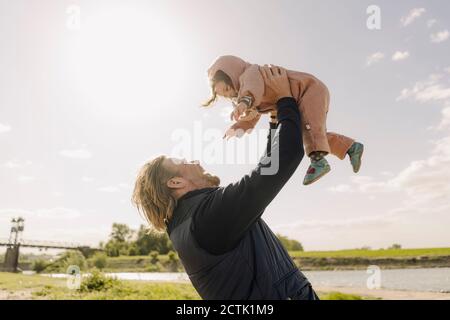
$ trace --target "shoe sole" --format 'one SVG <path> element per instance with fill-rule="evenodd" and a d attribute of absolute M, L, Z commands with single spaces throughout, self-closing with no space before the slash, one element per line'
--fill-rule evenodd
<path fill-rule="evenodd" d="M 353 169 L 354 173 L 358 173 L 360 169 L 362 161 L 362 157 L 364 152 L 364 146 L 365 145 L 361 144 L 361 152 L 358 159 L 359 165 L 356 169 L 354 167 Z"/>
<path fill-rule="evenodd" d="M 312 184 L 318 180 L 331 171 L 331 167 L 328 167 L 328 170 L 324 171 L 321 175 L 317 176 L 316 178 L 312 180 L 308 183 L 303 182 L 303 185 L 308 186 L 306 185 L 310 185 Z"/>

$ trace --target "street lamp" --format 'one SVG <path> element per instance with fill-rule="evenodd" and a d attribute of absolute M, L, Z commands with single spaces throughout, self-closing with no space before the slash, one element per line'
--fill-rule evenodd
<path fill-rule="evenodd" d="M 18 232 L 23 232 L 24 230 L 24 218 L 20 217 L 17 220 Z"/>

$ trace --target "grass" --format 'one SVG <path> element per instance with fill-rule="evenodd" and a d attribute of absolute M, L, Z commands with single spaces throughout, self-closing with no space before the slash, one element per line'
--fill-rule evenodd
<path fill-rule="evenodd" d="M 321 295 L 319 294 L 320 299 L 323 300 L 373 300 L 377 298 L 367 297 L 363 297 L 358 295 L 341 293 L 342 292 L 328 292 L 330 293 L 325 293 Z"/>
<path fill-rule="evenodd" d="M 423 249 L 380 249 L 374 250 L 360 249 L 356 249 L 332 251 L 299 251 L 289 252 L 293 258 L 300 258 L 304 257 L 313 258 L 393 258 L 427 256 L 446 256 L 450 255 L 450 248 L 425 248 Z"/>
<path fill-rule="evenodd" d="M 171 283 L 156 283 L 129 281 L 120 281 L 119 284 L 107 290 L 94 291 L 88 292 L 81 292 L 77 290 L 70 290 L 66 288 L 48 286 L 34 293 L 34 297 L 56 300 L 197 300 L 201 299 L 191 284 Z"/>
<path fill-rule="evenodd" d="M 13 273 L 0 272 L 0 290 L 13 291 L 19 290 L 34 289 L 41 289 L 47 286 L 65 286 L 65 281 L 61 279 L 40 276 L 34 275 L 25 275 L 21 274 Z"/>
<path fill-rule="evenodd" d="M 450 248 L 421 248 L 419 249 L 378 249 L 374 250 L 362 249 L 351 249 L 332 251 L 290 251 L 289 254 L 293 257 L 306 257 L 329 258 L 353 257 L 368 258 L 372 257 L 376 258 L 391 257 L 406 257 L 429 256 L 446 256 L 450 255 Z M 122 262 L 147 261 L 151 259 L 149 256 L 122 256 L 118 257 L 109 257 L 108 261 L 119 263 Z M 167 260 L 167 255 L 159 255 L 159 259 L 162 263 Z"/>
<path fill-rule="evenodd" d="M 137 281 L 115 281 L 113 286 L 105 290 L 96 290 L 84 292 L 77 290 L 71 290 L 67 288 L 65 279 L 52 278 L 36 275 L 29 275 L 6 273 L 0 272 L 0 291 L 17 292 L 19 291 L 30 290 L 32 299 L 71 300 L 175 300 L 199 300 L 200 297 L 190 283 L 161 283 Z M 355 295 L 345 294 L 338 292 L 320 293 L 319 297 L 324 300 L 362 300 L 367 298 Z"/>

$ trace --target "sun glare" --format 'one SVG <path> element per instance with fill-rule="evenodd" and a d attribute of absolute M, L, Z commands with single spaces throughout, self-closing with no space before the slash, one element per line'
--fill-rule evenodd
<path fill-rule="evenodd" d="M 145 12 L 134 9 L 121 7 L 114 10 L 98 12 L 83 17 L 80 29 L 70 40 L 68 55 L 72 73 L 74 77 L 76 87 L 92 104 L 92 108 L 101 113 L 107 109 L 109 114 L 122 114 L 125 110 L 146 108 L 150 108 L 147 101 L 152 100 L 155 104 L 159 100 L 172 93 L 175 76 L 185 74 L 184 69 L 186 64 L 183 60 L 180 38 L 176 31 L 163 17 L 151 12 Z"/>

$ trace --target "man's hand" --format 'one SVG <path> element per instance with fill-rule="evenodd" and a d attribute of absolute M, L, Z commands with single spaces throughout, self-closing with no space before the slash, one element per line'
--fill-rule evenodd
<path fill-rule="evenodd" d="M 274 92 L 276 97 L 276 101 L 282 98 L 287 97 L 292 97 L 292 92 L 291 92 L 289 80 L 287 76 L 287 72 L 284 68 L 275 66 L 270 66 L 266 65 L 263 67 L 261 67 L 261 72 L 264 79 L 266 85 Z"/>

